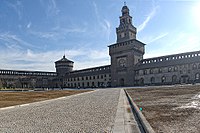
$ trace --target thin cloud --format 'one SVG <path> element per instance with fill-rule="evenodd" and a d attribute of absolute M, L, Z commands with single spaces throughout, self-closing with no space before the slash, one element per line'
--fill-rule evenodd
<path fill-rule="evenodd" d="M 101 30 L 97 30 L 99 31 L 104 32 L 105 36 L 106 35 L 108 42 L 110 39 L 111 28 L 111 24 L 107 19 L 101 18 L 101 16 L 99 14 L 98 8 L 96 3 L 94 1 L 92 2 L 94 9 L 95 15 L 97 19 L 97 23 L 100 25 L 101 29 L 103 29 L 103 31 Z"/>
<path fill-rule="evenodd" d="M 17 0 L 15 4 L 14 2 L 14 4 L 7 1 L 7 5 L 13 9 L 17 14 L 19 19 L 22 19 L 23 13 L 23 5 L 21 1 Z"/>
<path fill-rule="evenodd" d="M 148 14 L 146 18 L 142 24 L 138 26 L 138 32 L 142 31 L 147 25 L 149 22 L 154 16 L 155 15 L 158 8 L 158 6 L 157 6 L 155 7 L 154 7 L 152 11 Z"/>
<path fill-rule="evenodd" d="M 85 27 L 79 28 L 80 27 L 70 28 L 64 28 L 56 27 L 49 31 L 38 31 L 31 29 L 28 30 L 28 33 L 38 37 L 41 38 L 56 40 L 65 38 L 68 33 L 82 33 L 86 32 L 86 28 Z"/>
<path fill-rule="evenodd" d="M 8 46 L 6 47 L 11 49 L 14 48 L 18 48 L 20 49 L 24 47 L 24 46 L 33 48 L 37 48 L 37 47 L 25 41 L 17 36 L 18 35 L 11 34 L 7 32 L 8 33 L 0 33 L 0 41 L 1 41 L 3 45 Z"/>
<path fill-rule="evenodd" d="M 146 43 L 148 44 L 152 43 L 167 36 L 169 33 L 164 33 L 160 35 L 153 38 Z"/>
<path fill-rule="evenodd" d="M 101 18 L 99 16 L 97 5 L 93 0 L 93 4 L 92 2 L 94 8 L 95 14 L 97 17 L 97 19 Z"/>
<path fill-rule="evenodd" d="M 58 15 L 59 11 L 60 12 L 59 8 L 58 8 L 55 0 L 47 0 L 49 1 L 44 0 L 40 0 L 40 2 L 43 6 L 45 10 L 46 16 L 48 17 Z M 49 4 L 46 4 L 47 3 Z"/>

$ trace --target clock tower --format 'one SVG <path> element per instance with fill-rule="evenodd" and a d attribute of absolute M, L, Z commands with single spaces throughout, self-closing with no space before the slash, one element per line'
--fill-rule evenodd
<path fill-rule="evenodd" d="M 134 84 L 135 78 L 134 80 L 135 75 L 134 70 L 135 65 L 141 60 L 143 59 L 144 52 L 144 48 L 145 44 L 137 40 L 136 37 L 137 29 L 133 26 L 132 22 L 132 18 L 129 14 L 129 9 L 125 4 L 122 8 L 121 13 L 122 11 L 122 16 L 120 16 L 120 22 L 119 27 L 116 28 L 117 40 L 116 44 L 112 44 L 109 46 L 109 54 L 111 58 L 111 85 L 112 87 L 121 86 L 133 86 Z"/>

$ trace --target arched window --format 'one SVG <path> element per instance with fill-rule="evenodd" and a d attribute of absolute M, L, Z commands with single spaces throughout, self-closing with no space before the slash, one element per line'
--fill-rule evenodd
<path fill-rule="evenodd" d="M 151 77 L 151 82 L 152 84 L 155 83 L 155 77 Z"/>
<path fill-rule="evenodd" d="M 177 81 L 177 77 L 178 76 L 174 75 L 172 77 L 172 83 L 176 83 Z"/>
<path fill-rule="evenodd" d="M 120 80 L 120 86 L 124 86 L 124 78 L 123 78 L 121 79 Z"/>
<path fill-rule="evenodd" d="M 139 82 L 140 85 L 144 85 L 144 79 L 142 77 Z"/>
<path fill-rule="evenodd" d="M 150 69 L 150 74 L 153 74 L 153 69 Z"/>
<path fill-rule="evenodd" d="M 90 83 L 88 81 L 87 83 L 87 87 L 90 87 Z"/>
<path fill-rule="evenodd" d="M 162 73 L 162 68 L 159 68 L 158 72 L 161 73 Z"/>
<path fill-rule="evenodd" d="M 200 76 L 199 73 L 196 73 L 195 75 L 195 79 L 198 80 L 199 80 Z"/>
<path fill-rule="evenodd" d="M 143 74 L 146 75 L 147 74 L 147 70 L 143 70 Z"/>
<path fill-rule="evenodd" d="M 193 68 L 194 70 L 197 69 L 197 65 L 195 64 L 193 64 Z"/>
<path fill-rule="evenodd" d="M 200 69 L 200 64 L 199 62 L 198 69 Z"/>
<path fill-rule="evenodd" d="M 172 67 L 169 67 L 168 70 L 168 72 L 171 72 L 172 71 Z"/>
<path fill-rule="evenodd" d="M 166 80 L 166 77 L 164 76 L 162 76 L 161 81 L 163 84 Z"/>
<path fill-rule="evenodd" d="M 176 65 L 174 68 L 174 71 L 178 71 L 178 67 Z"/>

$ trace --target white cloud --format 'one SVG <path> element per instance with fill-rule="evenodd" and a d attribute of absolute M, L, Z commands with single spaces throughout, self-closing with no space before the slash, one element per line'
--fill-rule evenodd
<path fill-rule="evenodd" d="M 200 50 L 200 39 L 197 34 L 195 34 L 179 32 L 180 33 L 172 33 L 171 36 L 168 34 L 169 38 L 176 38 L 174 39 L 169 39 L 166 43 L 166 39 L 161 40 L 159 41 L 159 45 L 162 46 L 158 49 L 151 49 L 149 46 L 147 51 L 146 49 L 146 54 L 143 56 L 146 58 L 156 57 L 161 56 L 175 54 L 187 52 L 196 51 Z"/>
<path fill-rule="evenodd" d="M 25 52 L 19 49 L 17 50 L 12 50 L 9 54 L 7 50 L 1 51 L 0 60 L 1 60 L 0 65 L 1 69 L 5 69 L 24 70 L 29 70 L 48 71 L 55 71 L 55 67 L 54 62 L 60 59 L 61 59 L 64 54 L 63 51 L 57 51 L 37 52 L 30 50 L 32 49 L 27 49 Z M 72 50 L 68 50 L 65 52 L 66 58 L 67 58 L 74 61 L 75 62 L 74 67 L 75 70 L 78 70 L 86 68 L 99 66 L 104 65 L 108 65 L 109 63 L 109 57 L 107 52 L 109 52 L 107 50 L 103 50 L 83 49 L 70 49 Z M 85 57 L 81 59 L 80 57 Z"/>

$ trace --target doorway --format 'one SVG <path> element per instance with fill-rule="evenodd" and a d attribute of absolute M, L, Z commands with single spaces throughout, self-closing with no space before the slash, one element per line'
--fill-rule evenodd
<path fill-rule="evenodd" d="M 120 79 L 120 86 L 124 86 L 124 79 L 122 79 L 124 78 Z"/>
<path fill-rule="evenodd" d="M 185 75 L 181 76 L 181 83 L 189 83 L 189 76 L 188 75 Z"/>

